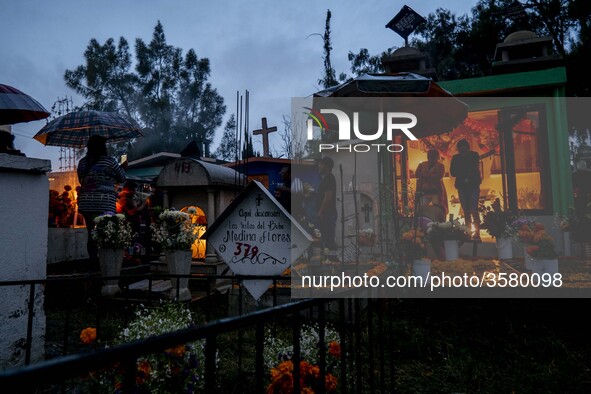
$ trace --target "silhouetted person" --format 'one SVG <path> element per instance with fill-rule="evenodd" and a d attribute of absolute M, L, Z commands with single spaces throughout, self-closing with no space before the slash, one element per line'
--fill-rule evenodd
<path fill-rule="evenodd" d="M 300 179 L 296 177 L 292 179 L 290 167 L 285 167 L 279 172 L 283 182 L 275 188 L 275 196 L 282 205 L 294 218 L 299 219 L 303 215 L 302 208 L 303 185 Z"/>
<path fill-rule="evenodd" d="M 116 209 L 117 194 L 115 187 L 115 183 L 124 183 L 126 179 L 124 172 L 115 159 L 107 155 L 106 138 L 94 135 L 96 136 L 91 136 L 87 144 L 87 152 L 86 156 L 82 158 L 78 164 L 78 176 L 81 186 L 78 198 L 78 202 L 79 210 L 82 214 L 86 223 L 88 234 L 88 241 L 87 245 L 89 256 L 92 260 L 97 257 L 97 248 L 96 244 L 92 239 L 91 233 L 95 226 L 94 219 L 98 216 L 108 212 L 115 213 Z"/>
<path fill-rule="evenodd" d="M 335 240 L 335 230 L 337 217 L 336 200 L 336 180 L 332 172 L 334 164 L 333 160 L 328 157 L 323 157 L 318 164 L 318 170 L 321 176 L 321 180 L 318 189 L 318 199 L 317 206 L 318 226 L 320 233 L 321 245 L 323 249 L 327 248 L 331 250 L 338 249 Z"/>
<path fill-rule="evenodd" d="M 435 149 L 430 149 L 427 154 L 428 160 L 419 164 L 416 170 L 417 182 L 417 186 L 416 190 L 421 200 L 421 205 L 424 207 L 430 204 L 439 205 L 444 208 L 444 213 L 447 214 L 447 196 L 445 187 L 443 183 L 443 177 L 445 173 L 444 165 L 439 160 L 440 156 L 438 151 Z"/>
<path fill-rule="evenodd" d="M 475 226 L 475 239 L 480 239 L 479 231 L 480 225 L 480 219 L 478 207 L 481 179 L 479 165 L 479 155 L 475 152 L 470 150 L 469 142 L 465 139 L 461 139 L 457 144 L 458 154 L 454 155 L 451 162 L 450 174 L 455 177 L 455 186 L 458 191 L 461 206 L 464 213 L 466 226 L 470 228 L 473 222 Z"/>
<path fill-rule="evenodd" d="M 13 155 L 26 156 L 19 150 L 15 149 L 13 142 L 15 137 L 9 132 L 4 130 L 0 130 L 0 153 L 4 153 Z"/>

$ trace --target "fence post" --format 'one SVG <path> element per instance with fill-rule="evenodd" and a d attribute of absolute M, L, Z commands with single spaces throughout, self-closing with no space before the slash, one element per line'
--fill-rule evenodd
<path fill-rule="evenodd" d="M 360 300 L 357 298 L 355 298 L 354 303 L 354 321 L 355 339 L 356 337 L 355 343 L 358 349 L 355 353 L 356 355 L 356 391 L 358 394 L 362 394 L 362 386 L 363 382 L 362 375 L 362 361 L 361 348 L 362 350 L 361 341 L 361 316 Z"/>
<path fill-rule="evenodd" d="M 342 394 L 347 394 L 347 373 L 346 375 L 347 350 L 348 346 L 346 338 L 347 328 L 347 324 L 345 310 L 345 299 L 341 298 L 339 301 L 339 309 L 340 331 L 340 344 L 341 348 L 340 363 L 340 378 L 341 383 L 340 385 Z"/>
<path fill-rule="evenodd" d="M 205 352 L 205 393 L 214 393 L 216 390 L 216 335 L 206 337 Z"/>
<path fill-rule="evenodd" d="M 122 365 L 124 370 L 123 387 L 123 393 L 132 393 L 135 391 L 136 381 L 137 359 L 133 358 L 127 358 L 122 361 Z"/>
<path fill-rule="evenodd" d="M 388 323 L 389 335 L 388 333 L 389 343 L 390 367 L 390 390 L 392 393 L 395 389 L 395 362 L 394 355 L 395 357 L 394 348 L 394 337 L 393 322 L 393 318 L 392 313 L 388 313 Z"/>
<path fill-rule="evenodd" d="M 321 303 L 318 307 L 319 331 L 319 357 L 320 381 L 319 394 L 325 394 L 326 363 L 326 348 L 325 329 L 326 327 L 324 303 Z"/>
<path fill-rule="evenodd" d="M 300 344 L 300 322 L 299 315 L 295 313 L 294 317 L 293 330 L 293 348 L 294 350 L 292 359 L 293 361 L 293 393 L 300 393 L 300 351 L 301 353 Z"/>
<path fill-rule="evenodd" d="M 263 387 L 264 365 L 263 351 L 264 349 L 264 322 L 259 322 L 256 326 L 256 340 L 255 353 L 256 351 L 255 360 L 255 385 L 257 393 L 263 393 L 264 391 Z"/>
<path fill-rule="evenodd" d="M 380 369 L 380 389 L 381 393 L 386 393 L 385 382 L 385 369 L 384 348 L 383 344 L 378 346 Z M 383 331 L 383 324 L 384 304 L 384 300 L 378 300 L 378 338 L 384 338 Z"/>
<path fill-rule="evenodd" d="M 367 318 L 368 340 L 368 345 L 369 353 L 368 351 L 369 363 L 369 380 L 370 392 L 375 393 L 375 383 L 374 358 L 373 323 L 373 313 L 372 298 L 367 299 Z"/>

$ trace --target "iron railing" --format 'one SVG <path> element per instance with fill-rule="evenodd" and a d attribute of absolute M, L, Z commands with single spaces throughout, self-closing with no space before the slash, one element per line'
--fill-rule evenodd
<path fill-rule="evenodd" d="M 276 306 L 239 316 L 223 318 L 205 325 L 89 353 L 67 355 L 46 361 L 0 372 L 0 387 L 18 387 L 20 392 L 30 392 L 47 385 L 59 385 L 66 380 L 86 376 L 94 371 L 111 368 L 117 363 L 124 367 L 123 392 L 128 393 L 135 391 L 136 367 L 137 360 L 145 355 L 162 352 L 171 348 L 200 340 L 205 340 L 205 393 L 219 391 L 216 364 L 217 340 L 222 335 L 236 332 L 241 333 L 248 328 L 255 328 L 254 365 L 254 388 L 241 386 L 240 392 L 264 393 L 265 377 L 269 372 L 265 370 L 263 354 L 266 325 L 288 317 L 293 339 L 293 365 L 298 366 L 302 357 L 300 343 L 301 327 L 306 318 L 318 322 L 319 344 L 324 343 L 324 330 L 329 320 L 338 329 L 341 349 L 340 360 L 340 371 L 333 372 L 338 376 L 340 393 L 390 392 L 394 391 L 394 351 L 392 319 L 386 308 L 388 300 L 350 299 L 309 299 Z M 327 372 L 327 349 L 320 345 L 319 356 L 320 382 L 324 382 Z M 293 393 L 300 392 L 300 368 L 293 368 Z M 239 356 L 243 350 L 243 345 L 239 340 Z M 324 384 L 317 387 L 320 393 L 324 392 Z M 237 363 L 242 370 L 242 363 Z M 335 303 L 337 311 L 333 310 Z"/>

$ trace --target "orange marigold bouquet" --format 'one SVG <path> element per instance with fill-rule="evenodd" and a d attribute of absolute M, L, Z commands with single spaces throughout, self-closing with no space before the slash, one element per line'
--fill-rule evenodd
<path fill-rule="evenodd" d="M 419 229 L 412 229 L 403 233 L 401 238 L 400 245 L 403 253 L 407 261 L 412 261 L 420 259 L 426 256 L 427 252 L 427 245 L 424 232 Z"/>
<path fill-rule="evenodd" d="M 292 362 L 293 352 L 293 342 L 290 336 L 285 338 L 273 334 L 270 329 L 266 332 L 263 354 L 265 365 L 271 372 L 271 381 L 266 393 L 291 393 L 293 389 L 293 366 Z M 319 337 L 320 331 L 319 326 L 314 323 L 302 325 L 300 335 L 300 358 L 301 378 L 300 385 L 302 392 L 317 392 L 319 382 L 320 345 Z M 324 342 L 326 369 L 326 392 L 335 392 L 337 380 L 330 372 L 339 370 L 340 362 L 342 353 L 339 334 L 330 324 L 326 324 L 324 332 Z"/>
<path fill-rule="evenodd" d="M 280 394 L 293 393 L 293 386 L 294 382 L 293 374 L 294 366 L 292 360 L 281 362 L 276 368 L 271 369 L 271 382 L 267 388 L 267 394 Z M 313 365 L 305 361 L 300 361 L 300 393 L 313 393 L 320 392 L 320 388 L 323 383 L 320 378 L 320 369 L 317 365 Z M 327 372 L 324 381 L 324 388 L 326 393 L 336 393 L 337 380 L 332 374 Z"/>
<path fill-rule="evenodd" d="M 557 256 L 554 245 L 554 240 L 548 233 L 542 223 L 522 218 L 515 221 L 513 224 L 517 231 L 516 235 L 518 240 L 526 245 L 526 251 L 532 258 L 539 259 L 555 259 Z"/>

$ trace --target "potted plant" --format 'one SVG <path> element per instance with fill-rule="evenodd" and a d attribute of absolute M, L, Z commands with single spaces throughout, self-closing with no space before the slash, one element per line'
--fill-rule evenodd
<path fill-rule="evenodd" d="M 123 214 L 117 214 L 109 212 L 95 218 L 95 226 L 91 235 L 96 242 L 99 249 L 98 254 L 102 277 L 116 276 L 120 275 L 121 268 L 123 261 L 124 250 L 131 244 L 132 236 L 132 230 L 130 225 Z M 106 280 L 102 287 L 101 293 L 106 296 L 111 296 L 117 294 L 120 290 L 117 279 Z"/>
<path fill-rule="evenodd" d="M 192 252 L 191 248 L 198 236 L 197 228 L 190 215 L 196 215 L 196 208 L 189 208 L 187 213 L 174 210 L 166 210 L 159 215 L 158 222 L 151 225 L 152 235 L 153 241 L 160 245 L 164 251 L 168 270 L 171 275 L 186 275 L 190 274 L 192 256 Z M 191 299 L 191 294 L 188 288 L 188 278 L 172 278 L 171 282 L 173 286 L 170 293 L 170 297 L 185 301 Z"/>
<path fill-rule="evenodd" d="M 571 238 L 572 240 L 571 232 L 576 231 L 578 219 L 574 208 L 570 206 L 566 215 L 556 215 L 555 223 L 557 228 L 562 232 L 563 236 L 563 256 L 571 256 Z"/>
<path fill-rule="evenodd" d="M 483 216 L 483 226 L 486 230 L 488 234 L 496 240 L 499 259 L 512 259 L 512 240 L 515 234 L 514 228 L 511 225 L 515 219 L 514 215 L 509 211 L 501 209 L 500 199 L 498 197 L 490 207 L 485 208 Z"/>
<path fill-rule="evenodd" d="M 374 245 L 375 245 L 376 239 L 376 235 L 373 230 L 374 229 L 368 228 L 363 229 L 359 230 L 358 241 L 359 246 L 363 246 L 370 247 Z"/>
<path fill-rule="evenodd" d="M 515 220 L 511 225 L 513 229 L 515 236 L 516 240 L 524 245 L 524 254 L 525 268 L 531 270 L 532 268 L 532 262 L 533 258 L 529 255 L 527 249 L 529 244 L 533 243 L 533 228 L 535 228 L 535 222 L 533 219 L 526 217 L 520 217 Z"/>
<path fill-rule="evenodd" d="M 547 232 L 543 224 L 538 222 L 532 222 L 521 225 L 518 235 L 521 241 L 525 243 L 525 251 L 527 255 L 531 256 L 530 268 L 532 272 L 541 274 L 546 273 L 554 274 L 558 272 L 558 262 L 553 239 Z"/>
<path fill-rule="evenodd" d="M 429 223 L 427 232 L 429 240 L 443 242 L 444 246 L 446 260 L 450 261 L 459 259 L 459 248 L 460 242 L 466 241 L 470 239 L 470 229 L 466 226 L 462 225 L 457 221 L 449 221 L 441 223 L 435 222 Z"/>
<path fill-rule="evenodd" d="M 591 228 L 591 203 L 586 205 L 585 209 L 578 212 L 575 208 L 570 207 L 566 216 L 560 217 L 558 219 L 558 226 L 563 231 L 565 247 L 565 255 L 571 255 L 567 253 L 567 248 L 570 253 L 570 243 L 571 240 L 582 245 L 584 257 L 590 260 L 591 256 L 591 231 L 589 231 Z"/>
<path fill-rule="evenodd" d="M 401 249 L 404 256 L 408 262 L 412 262 L 413 274 L 421 276 L 425 281 L 431 268 L 431 261 L 426 258 L 427 250 L 425 235 L 420 229 L 412 229 L 403 233 L 400 242 Z"/>

